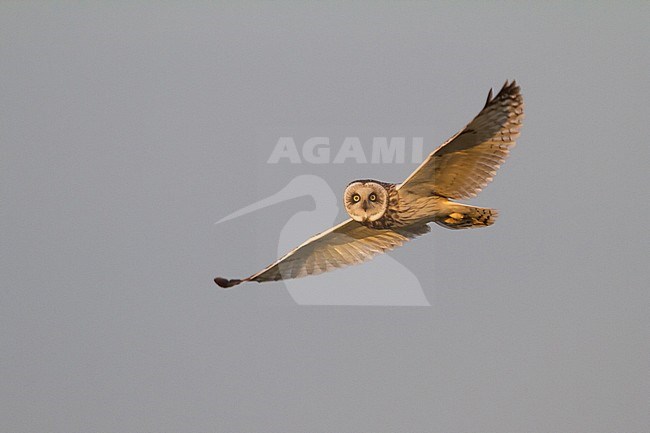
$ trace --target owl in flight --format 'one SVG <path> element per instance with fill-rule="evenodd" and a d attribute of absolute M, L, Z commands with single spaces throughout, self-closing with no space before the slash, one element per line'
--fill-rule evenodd
<path fill-rule="evenodd" d="M 509 153 L 519 135 L 524 115 L 523 99 L 518 84 L 506 82 L 495 97 L 490 89 L 484 108 L 467 126 L 431 153 L 421 165 L 400 185 L 372 180 L 357 180 L 349 184 L 344 192 L 343 203 L 350 218 L 334 227 L 314 236 L 261 271 L 242 279 L 214 278 L 216 285 L 226 288 L 250 281 L 263 282 L 295 278 L 318 274 L 349 265 L 365 262 L 374 256 L 402 245 L 409 240 L 430 231 L 428 223 L 433 222 L 450 229 L 461 229 L 488 226 L 493 224 L 498 214 L 495 209 L 483 208 L 462 204 L 451 200 L 473 198 L 489 183 Z"/>

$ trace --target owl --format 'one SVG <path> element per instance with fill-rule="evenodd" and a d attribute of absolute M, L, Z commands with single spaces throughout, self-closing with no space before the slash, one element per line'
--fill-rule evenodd
<path fill-rule="evenodd" d="M 243 282 L 266 282 L 314 275 L 369 260 L 376 255 L 393 249 L 414 238 L 430 231 L 429 222 L 450 229 L 463 229 L 489 226 L 495 222 L 498 212 L 494 209 L 472 206 L 454 201 L 476 196 L 491 180 L 514 146 L 524 118 L 524 106 L 520 88 L 516 82 L 506 82 L 495 97 L 490 89 L 484 108 L 468 125 L 432 152 L 412 174 L 399 184 L 366 179 L 353 181 L 346 188 L 343 195 L 343 204 L 350 218 L 334 227 L 314 236 L 259 272 L 242 279 L 214 278 L 215 284 L 228 289 Z"/>

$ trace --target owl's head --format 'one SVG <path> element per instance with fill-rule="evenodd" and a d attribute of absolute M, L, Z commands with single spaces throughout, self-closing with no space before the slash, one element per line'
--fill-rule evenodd
<path fill-rule="evenodd" d="M 382 184 L 371 180 L 360 180 L 352 182 L 348 185 L 344 193 L 344 205 L 346 210 L 352 219 L 361 223 L 379 220 L 384 214 L 388 205 L 388 191 Z"/>

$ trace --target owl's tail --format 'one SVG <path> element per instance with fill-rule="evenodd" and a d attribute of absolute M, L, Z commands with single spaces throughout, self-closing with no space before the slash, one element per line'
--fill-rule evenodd
<path fill-rule="evenodd" d="M 450 229 L 460 229 L 482 227 L 492 225 L 498 216 L 498 212 L 496 209 L 484 208 L 449 202 L 444 212 L 435 222 L 444 227 Z"/>

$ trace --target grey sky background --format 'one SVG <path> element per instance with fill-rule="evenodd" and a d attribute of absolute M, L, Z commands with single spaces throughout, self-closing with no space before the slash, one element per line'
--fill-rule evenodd
<path fill-rule="evenodd" d="M 1 176 L 0 431 L 13 432 L 559 432 L 642 432 L 650 426 L 650 316 L 648 128 L 650 4 L 640 2 L 356 3 L 306 4 L 294 3 L 2 2 L 0 6 L 0 170 Z M 454 232 L 434 226 L 432 233 L 391 254 L 419 277 L 431 307 L 298 307 L 281 283 L 244 286 L 221 292 L 212 282 L 214 275 L 246 276 L 275 259 L 279 231 L 291 214 L 314 207 L 306 196 L 219 226 L 212 223 L 235 210 L 278 191 L 299 174 L 321 175 L 339 195 L 351 180 L 364 177 L 400 182 L 417 164 L 266 165 L 278 137 L 422 135 L 429 151 L 463 126 L 481 108 L 488 90 L 514 77 L 522 85 L 527 114 L 519 144 L 494 181 L 473 203 L 501 209 L 497 224 L 487 229 Z"/>

